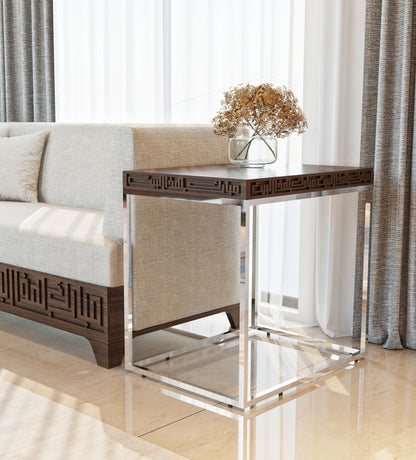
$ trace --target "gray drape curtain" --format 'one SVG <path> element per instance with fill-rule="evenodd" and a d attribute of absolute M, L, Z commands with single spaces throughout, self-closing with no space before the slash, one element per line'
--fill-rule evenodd
<path fill-rule="evenodd" d="M 416 349 L 416 175 L 415 84 L 416 52 L 416 5 L 414 0 L 367 0 L 363 114 L 361 154 L 363 165 L 374 165 L 375 181 L 373 197 L 372 230 L 370 248 L 370 278 L 368 332 L 369 341 L 393 349 L 405 347 Z"/>
<path fill-rule="evenodd" d="M 53 0 L 0 0 L 0 121 L 55 121 L 53 37 Z"/>

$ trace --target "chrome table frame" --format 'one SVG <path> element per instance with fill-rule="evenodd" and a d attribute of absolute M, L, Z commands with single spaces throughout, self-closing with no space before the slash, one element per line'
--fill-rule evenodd
<path fill-rule="evenodd" d="M 261 327 L 257 325 L 258 302 L 252 302 L 253 292 L 256 288 L 256 272 L 254 260 L 256 251 L 256 234 L 258 225 L 257 206 L 266 204 L 358 192 L 366 198 L 360 202 L 370 207 L 372 185 L 362 185 L 277 196 L 245 199 L 232 197 L 206 198 L 199 196 L 174 196 L 167 190 L 160 189 L 156 193 L 139 190 L 136 195 L 155 196 L 161 199 L 169 199 L 201 202 L 240 207 L 241 219 L 246 228 L 244 240 L 241 250 L 245 252 L 245 281 L 241 290 L 240 305 L 240 330 L 232 330 L 215 336 L 202 339 L 196 342 L 165 353 L 158 354 L 138 361 L 133 360 L 133 318 L 132 289 L 133 284 L 131 238 L 131 195 L 125 184 L 123 197 L 124 211 L 124 265 L 125 287 L 125 368 L 130 372 L 163 384 L 166 389 L 177 393 L 182 400 L 222 413 L 225 409 L 233 412 L 243 414 L 262 405 L 266 405 L 285 393 L 316 380 L 360 359 L 365 355 L 366 345 L 366 329 L 367 301 L 364 287 L 361 317 L 361 328 L 360 343 L 358 348 L 345 347 L 328 341 L 311 338 L 290 331 Z M 170 360 L 191 352 L 200 351 L 215 344 L 225 348 L 231 344 L 233 340 L 238 340 L 239 347 L 238 368 L 238 397 L 235 398 L 175 379 L 150 370 L 148 366 L 166 360 Z M 291 379 L 252 396 L 250 388 L 251 380 L 251 365 L 249 345 L 250 338 L 276 344 L 280 342 L 296 347 L 308 347 L 338 356 L 332 364 L 326 364 L 307 375 Z M 368 246 L 364 249 L 363 286 L 368 282 Z M 370 225 L 367 220 L 365 228 L 368 234 Z M 366 220 L 371 213 L 366 212 Z M 183 168 L 185 174 L 188 168 Z"/>

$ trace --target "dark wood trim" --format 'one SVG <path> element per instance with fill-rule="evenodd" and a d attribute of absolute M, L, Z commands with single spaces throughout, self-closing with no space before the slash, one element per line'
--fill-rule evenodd
<path fill-rule="evenodd" d="M 279 170 L 249 170 L 232 165 L 218 165 L 212 166 L 150 170 L 143 170 L 123 171 L 123 190 L 125 194 L 149 196 L 168 196 L 174 198 L 207 199 L 230 198 L 248 200 L 259 198 L 297 194 L 372 185 L 373 181 L 373 169 L 361 167 L 344 167 L 316 165 L 301 165 Z"/>
<path fill-rule="evenodd" d="M 124 321 L 123 286 L 108 288 L 52 275 L 23 268 L 0 263 L 0 310 L 50 326 L 85 337 L 90 341 L 97 360 L 98 365 L 108 368 L 120 365 L 124 355 Z"/>
<path fill-rule="evenodd" d="M 237 329 L 239 328 L 240 318 L 240 311 L 239 304 L 237 304 L 237 307 L 230 311 L 227 311 L 226 314 L 229 321 L 232 329 Z"/>
<path fill-rule="evenodd" d="M 120 365 L 124 356 L 124 337 L 116 342 L 107 342 L 107 343 L 90 339 L 89 340 L 95 356 L 98 365 L 105 368 L 109 369 Z"/>
<path fill-rule="evenodd" d="M 149 333 L 168 328 L 173 326 L 216 314 L 225 312 L 230 322 L 231 328 L 236 329 L 239 327 L 239 303 L 215 309 L 205 312 L 183 318 L 149 327 L 141 330 L 133 331 L 133 337 L 135 337 Z"/>

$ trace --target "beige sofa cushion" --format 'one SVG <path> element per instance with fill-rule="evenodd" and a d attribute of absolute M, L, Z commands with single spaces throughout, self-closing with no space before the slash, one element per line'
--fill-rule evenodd
<path fill-rule="evenodd" d="M 46 130 L 41 132 L 9 138 L 5 137 L 0 137 L 0 200 L 6 200 L 30 202 L 38 202 L 38 181 L 41 159 L 47 134 Z"/>
<path fill-rule="evenodd" d="M 112 206 L 110 213 L 114 208 L 121 209 L 122 195 L 121 191 L 122 187 L 121 171 L 125 164 L 118 159 L 129 158 L 126 164 L 126 169 L 133 165 L 133 151 L 132 128 L 125 125 L 101 124 L 32 123 L 13 123 L 2 124 L 3 129 L 8 129 L 9 137 L 19 136 L 43 130 L 51 131 L 48 140 L 45 150 L 39 180 L 39 201 L 52 204 L 102 210 L 106 209 L 107 203 Z M 106 235 L 122 237 L 122 231 L 117 234 L 111 233 Z M 117 229 L 123 229 L 121 221 Z M 117 187 L 115 191 L 114 187 L 115 180 Z M 122 167 L 116 170 L 113 167 Z"/>
<path fill-rule="evenodd" d="M 105 237 L 102 232 L 104 215 L 102 211 L 35 203 L 0 202 L 0 262 L 98 285 L 107 286 L 119 286 L 123 284 L 123 275 L 122 240 L 117 238 Z"/>
<path fill-rule="evenodd" d="M 122 179 L 121 171 L 134 169 L 187 166 L 193 166 L 207 164 L 219 164 L 227 162 L 227 139 L 214 135 L 210 125 L 127 125 L 105 124 L 30 123 L 0 123 L 0 132 L 7 132 L 10 137 L 46 130 L 50 132 L 43 159 L 39 182 L 39 201 L 54 204 L 104 210 L 104 235 L 123 238 Z"/>

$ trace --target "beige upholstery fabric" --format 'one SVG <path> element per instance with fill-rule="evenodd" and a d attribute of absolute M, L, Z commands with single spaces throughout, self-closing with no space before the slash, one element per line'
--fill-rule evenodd
<path fill-rule="evenodd" d="M 44 129 L 51 132 L 45 149 L 44 156 L 39 182 L 39 201 L 54 204 L 104 210 L 106 203 L 107 196 L 113 196 L 113 190 L 109 180 L 112 162 L 120 155 L 124 155 L 122 148 L 126 147 L 132 157 L 131 127 L 117 125 L 40 123 L 7 123 L 10 137 Z M 122 198 L 120 184 L 117 202 L 120 203 Z M 121 172 L 119 168 L 115 173 L 119 176 L 121 183 Z M 122 237 L 121 233 L 117 235 L 108 235 Z"/>
<path fill-rule="evenodd" d="M 209 164 L 223 164 L 228 162 L 227 155 L 227 138 L 216 136 L 209 125 L 156 125 L 152 126 L 140 125 L 134 126 L 135 169 L 152 168 L 161 168 L 185 166 L 193 166 Z"/>
<path fill-rule="evenodd" d="M 38 202 L 38 180 L 42 154 L 47 134 L 46 130 L 42 132 L 10 138 L 4 137 L 0 138 L 0 200 L 6 200 L 32 202 Z"/>
<path fill-rule="evenodd" d="M 240 219 L 239 208 L 219 205 L 167 200 L 156 198 L 137 198 L 135 209 L 133 264 L 133 303 L 135 311 L 133 318 L 134 329 L 138 330 L 210 310 L 239 303 L 239 228 Z"/>
<path fill-rule="evenodd" d="M 122 196 L 122 184 L 119 174 L 120 170 L 185 166 L 193 166 L 207 164 L 219 164 L 227 162 L 227 139 L 221 138 L 213 134 L 211 126 L 203 125 L 184 126 L 180 125 L 132 125 L 129 133 L 123 132 L 123 136 L 119 135 L 114 139 L 113 152 L 117 152 L 111 158 L 110 176 L 108 183 L 105 211 L 104 233 L 110 236 L 123 237 L 122 216 L 122 209 L 119 204 Z"/>
<path fill-rule="evenodd" d="M 133 317 L 134 328 L 138 330 L 239 302 L 239 242 L 240 220 L 239 209 L 234 207 L 138 197 L 133 199 L 133 266 L 134 278 L 133 303 L 135 310 Z M 190 126 L 161 125 L 134 127 L 135 169 L 221 164 L 227 163 L 227 140 L 214 135 L 210 126 Z"/>
<path fill-rule="evenodd" d="M 104 235 L 123 238 L 123 209 L 122 205 L 123 189 L 122 171 L 134 169 L 134 151 L 133 128 L 126 126 L 120 126 L 117 132 L 115 131 L 112 140 L 111 149 L 112 155 L 110 156 L 108 176 L 107 178 L 105 208 L 104 225 Z"/>
<path fill-rule="evenodd" d="M 119 286 L 123 284 L 122 240 L 116 238 L 104 237 L 102 233 L 103 221 L 103 212 L 99 211 L 35 203 L 0 202 L 0 261 L 4 263 L 104 286 Z"/>

